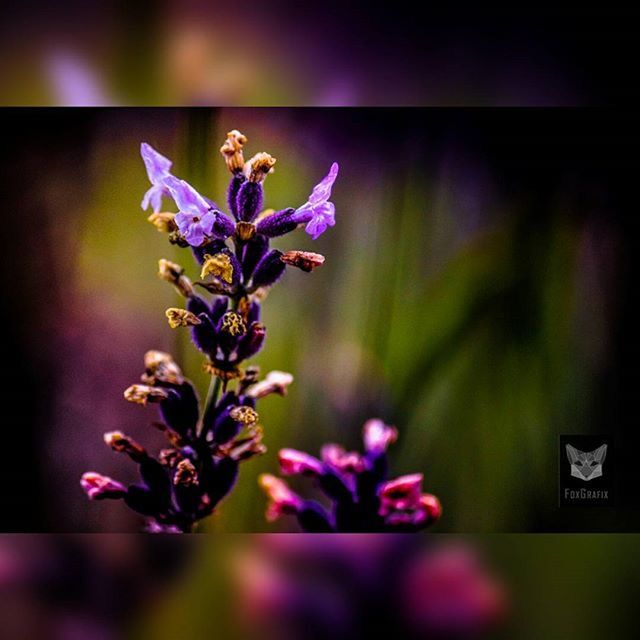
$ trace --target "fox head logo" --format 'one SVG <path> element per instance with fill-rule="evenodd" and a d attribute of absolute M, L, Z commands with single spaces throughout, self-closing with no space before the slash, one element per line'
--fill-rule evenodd
<path fill-rule="evenodd" d="M 593 451 L 589 452 L 583 452 L 568 444 L 567 443 L 566 448 L 568 459 L 571 465 L 571 476 L 578 478 L 585 481 L 589 481 L 602 476 L 602 466 L 605 459 L 608 445 L 604 444 Z"/>

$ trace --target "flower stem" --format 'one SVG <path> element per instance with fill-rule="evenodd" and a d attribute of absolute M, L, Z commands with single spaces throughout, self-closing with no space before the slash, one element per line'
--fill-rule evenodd
<path fill-rule="evenodd" d="M 211 379 L 209 386 L 207 395 L 204 406 L 202 422 L 200 426 L 200 433 L 197 435 L 201 435 L 204 424 L 208 424 L 210 420 L 211 414 L 215 408 L 220 390 L 221 386 L 221 379 L 214 375 Z"/>

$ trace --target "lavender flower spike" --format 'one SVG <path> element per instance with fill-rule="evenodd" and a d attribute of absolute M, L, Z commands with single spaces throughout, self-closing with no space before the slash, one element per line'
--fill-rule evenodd
<path fill-rule="evenodd" d="M 159 153 L 147 143 L 143 142 L 140 147 L 141 155 L 145 165 L 149 179 L 152 185 L 144 195 L 141 205 L 143 210 L 147 210 L 151 203 L 154 213 L 158 213 L 161 209 L 161 201 L 163 196 L 169 196 L 169 191 L 165 183 L 165 179 L 169 177 L 172 164 L 170 160 Z"/>
<path fill-rule="evenodd" d="M 200 246 L 207 236 L 211 235 L 216 221 L 216 215 L 207 201 L 188 183 L 173 176 L 168 176 L 165 182 L 179 210 L 174 219 L 180 232 L 191 246 Z"/>
<path fill-rule="evenodd" d="M 332 187 L 337 177 L 339 168 L 338 164 L 334 162 L 332 165 L 328 174 L 319 184 L 315 186 L 307 202 L 297 209 L 290 218 L 297 223 L 306 223 L 305 231 L 315 240 L 330 226 L 335 226 L 335 205 L 329 201 L 331 194 Z"/>
<path fill-rule="evenodd" d="M 272 393 L 284 396 L 294 377 L 282 371 L 273 371 L 261 380 L 259 367 L 244 364 L 262 349 L 267 329 L 260 319 L 261 303 L 267 291 L 291 265 L 308 272 L 323 262 L 323 256 L 301 251 L 283 253 L 270 247 L 270 239 L 297 229 L 298 223 L 288 219 L 296 211 L 291 206 L 278 213 L 287 219 L 261 226 L 256 218 L 264 197 L 262 181 L 273 165 L 273 157 L 261 152 L 245 164 L 242 152 L 247 137 L 233 129 L 222 151 L 232 176 L 228 190 L 231 216 L 225 213 L 186 182 L 169 173 L 172 163 L 143 142 L 141 150 L 152 185 L 142 202 L 144 207 L 151 203 L 156 211 L 148 220 L 168 235 L 169 243 L 184 249 L 189 245 L 199 266 L 201 281 L 193 283 L 179 264 L 163 259 L 159 261 L 159 277 L 173 285 L 186 302 L 165 312 L 172 327 L 189 327 L 195 347 L 206 356 L 203 368 L 211 377 L 206 398 L 201 403 L 197 391 L 168 353 L 149 350 L 144 357 L 144 372 L 137 383 L 128 387 L 124 394 L 125 400 L 144 406 L 153 403 L 159 410 L 161 421 L 152 422 L 163 434 L 167 445 L 155 454 L 118 430 L 105 434 L 104 441 L 111 449 L 130 458 L 139 468 L 139 481 L 127 486 L 93 471 L 83 474 L 80 485 L 91 500 L 122 499 L 127 506 L 148 519 L 146 531 L 170 533 L 192 531 L 197 523 L 211 515 L 235 485 L 241 463 L 266 452 L 256 406 L 260 399 Z M 331 519 L 320 505 L 297 496 L 282 480 L 266 475 L 261 483 L 273 500 L 268 516 L 295 515 L 307 531 L 330 531 Z M 326 463 L 296 450 L 283 450 L 280 458 L 283 471 L 324 480 Z M 315 189 L 309 204 L 325 202 L 331 188 L 326 181 Z M 164 194 L 174 199 L 179 213 L 159 211 Z M 196 292 L 195 285 L 214 295 L 211 300 Z"/>

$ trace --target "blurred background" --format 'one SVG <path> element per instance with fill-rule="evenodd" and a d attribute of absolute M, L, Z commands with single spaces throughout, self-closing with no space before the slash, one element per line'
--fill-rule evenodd
<path fill-rule="evenodd" d="M 0 616 L 3 638 L 74 640 L 78 638 L 111 638 L 172 639 L 176 637 L 277 640 L 371 638 L 374 631 L 381 637 L 452 640 L 468 638 L 522 639 L 557 638 L 596 640 L 606 635 L 617 638 L 633 637 L 636 626 L 636 597 L 640 567 L 637 535 L 522 535 L 446 536 L 342 535 L 180 536 L 104 535 L 0 536 Z"/>
<path fill-rule="evenodd" d="M 622 10 L 611 3 L 597 8 L 526 3 L 515 6 L 423 2 L 416 6 L 367 5 L 366 9 L 345 2 L 295 3 L 279 0 L 244 8 L 235 3 L 191 0 L 65 2 L 54 5 L 38 0 L 4 4 L 0 18 L 0 103 L 12 105 L 254 105 L 517 105 L 534 106 L 626 104 L 638 98 L 634 60 L 637 56 L 637 11 L 631 5 Z"/>
<path fill-rule="evenodd" d="M 143 139 L 174 160 L 174 172 L 222 204 L 228 175 L 217 151 L 227 131 L 236 127 L 249 136 L 248 153 L 266 150 L 278 158 L 277 170 L 266 182 L 266 207 L 300 206 L 334 160 L 342 166 L 333 193 L 338 223 L 316 242 L 300 231 L 275 242 L 277 248 L 315 250 L 327 256 L 326 265 L 311 274 L 290 270 L 264 303 L 267 343 L 256 361 L 262 368 L 291 371 L 296 379 L 287 398 L 266 398 L 260 411 L 269 453 L 243 466 L 239 484 L 204 530 L 223 532 L 292 531 L 292 521 L 267 526 L 257 475 L 277 469 L 277 450 L 284 445 L 315 453 L 328 440 L 359 448 L 362 422 L 376 416 L 398 426 L 401 437 L 390 453 L 392 475 L 423 471 L 426 489 L 440 497 L 445 511 L 436 532 L 632 531 L 639 526 L 635 452 L 638 438 L 632 416 L 635 324 L 631 313 L 635 152 L 638 141 L 635 114 L 624 110 L 225 109 L 2 110 L 2 169 L 7 220 L 2 280 L 6 339 L 3 343 L 6 459 L 1 467 L 0 521 L 4 531 L 137 531 L 141 520 L 116 502 L 88 503 L 77 482 L 83 470 L 94 469 L 126 482 L 134 480 L 135 467 L 103 445 L 102 432 L 120 429 L 156 451 L 162 438 L 149 425 L 156 413 L 124 402 L 121 392 L 141 375 L 143 352 L 154 347 L 172 352 L 204 396 L 207 380 L 187 334 L 169 330 L 163 311 L 177 302 L 174 291 L 155 276 L 159 257 L 175 259 L 197 275 L 189 253 L 171 246 L 147 221 L 138 204 L 148 185 L 138 146 Z M 557 508 L 558 434 L 612 434 L 617 473 L 616 508 Z"/>

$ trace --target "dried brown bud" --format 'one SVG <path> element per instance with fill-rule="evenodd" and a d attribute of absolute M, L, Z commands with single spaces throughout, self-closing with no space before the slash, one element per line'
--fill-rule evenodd
<path fill-rule="evenodd" d="M 182 248 L 186 248 L 190 247 L 189 243 L 186 239 L 178 230 L 170 231 L 168 239 L 170 243 L 178 246 Z"/>
<path fill-rule="evenodd" d="M 201 324 L 202 322 L 195 314 L 187 310 L 178 308 L 170 308 L 165 311 L 165 314 L 168 320 L 170 327 L 174 329 L 179 327 L 194 326 Z"/>
<path fill-rule="evenodd" d="M 166 259 L 160 259 L 158 264 L 159 264 L 158 276 L 162 279 L 174 285 L 180 294 L 185 297 L 189 297 L 193 295 L 193 286 L 189 278 L 184 275 L 184 270 L 181 266 Z"/>
<path fill-rule="evenodd" d="M 214 255 L 205 254 L 200 277 L 203 279 L 210 275 L 212 275 L 223 280 L 229 284 L 231 284 L 233 280 L 233 269 L 230 257 L 224 253 L 218 253 Z"/>
<path fill-rule="evenodd" d="M 270 394 L 275 393 L 283 396 L 286 395 L 287 388 L 293 381 L 293 376 L 288 373 L 280 371 L 271 371 L 265 379 L 253 385 L 247 390 L 246 395 L 258 399 Z"/>
<path fill-rule="evenodd" d="M 196 468 L 190 460 L 185 458 L 177 464 L 173 480 L 174 485 L 191 486 L 198 485 L 199 482 Z"/>
<path fill-rule="evenodd" d="M 174 219 L 176 214 L 169 212 L 160 212 L 156 213 L 153 213 L 146 219 L 155 226 L 158 231 L 164 233 L 169 233 L 176 230 L 176 225 Z"/>
<path fill-rule="evenodd" d="M 240 383 L 240 387 L 238 391 L 239 395 L 243 394 L 246 389 L 254 384 L 258 382 L 259 377 L 260 373 L 260 368 L 256 365 L 252 365 L 247 367 L 242 376 Z"/>
<path fill-rule="evenodd" d="M 162 449 L 159 453 L 158 457 L 161 464 L 169 468 L 173 468 L 177 466 L 178 462 L 183 459 L 182 456 L 178 450 L 174 448 L 168 449 Z"/>
<path fill-rule="evenodd" d="M 113 450 L 117 452 L 125 453 L 131 457 L 134 461 L 140 461 L 147 457 L 147 453 L 145 449 L 135 441 L 133 439 L 119 431 L 114 431 L 103 434 L 104 442 Z"/>
<path fill-rule="evenodd" d="M 236 288 L 228 285 L 224 282 L 219 280 L 214 280 L 212 281 L 195 281 L 194 284 L 206 290 L 211 293 L 219 295 L 234 295 Z"/>
<path fill-rule="evenodd" d="M 255 236 L 256 232 L 256 227 L 253 223 L 245 221 L 240 221 L 236 223 L 236 235 L 238 239 L 244 242 L 248 241 Z"/>
<path fill-rule="evenodd" d="M 153 350 L 146 352 L 144 357 L 145 373 L 142 377 L 142 381 L 147 384 L 154 384 L 158 381 L 164 383 L 180 385 L 185 381 L 180 367 L 176 364 L 171 355 L 160 351 Z"/>
<path fill-rule="evenodd" d="M 267 174 L 271 172 L 276 162 L 276 159 L 266 152 L 261 152 L 254 155 L 246 164 L 244 168 L 245 174 L 250 181 L 255 182 L 263 182 Z"/>
<path fill-rule="evenodd" d="M 256 411 L 252 408 L 248 406 L 238 406 L 233 408 L 230 412 L 230 416 L 234 421 L 239 422 L 246 426 L 252 425 L 256 423 L 259 417 Z"/>
<path fill-rule="evenodd" d="M 310 272 L 325 262 L 325 257 L 321 254 L 310 252 L 293 250 L 283 253 L 280 257 L 282 261 L 287 264 L 301 269 L 306 272 Z"/>
<path fill-rule="evenodd" d="M 152 386 L 137 384 L 133 384 L 124 391 L 124 397 L 127 401 L 145 405 L 149 402 L 160 402 L 167 399 L 169 396 L 169 390 Z"/>
<path fill-rule="evenodd" d="M 259 426 L 250 427 L 250 434 L 246 437 L 238 438 L 220 448 L 219 452 L 223 455 L 238 461 L 246 460 L 257 455 L 263 455 L 268 450 L 262 443 L 263 432 Z"/>
<path fill-rule="evenodd" d="M 221 147 L 220 151 L 224 158 L 228 168 L 232 172 L 240 171 L 244 168 L 243 148 L 247 141 L 247 137 L 237 130 L 233 130 L 227 133 L 227 138 Z"/>

